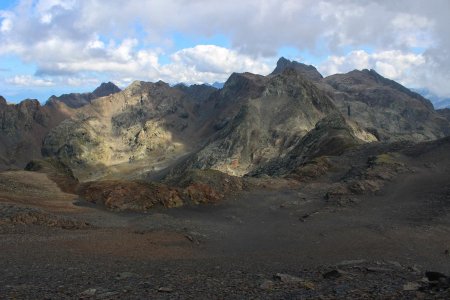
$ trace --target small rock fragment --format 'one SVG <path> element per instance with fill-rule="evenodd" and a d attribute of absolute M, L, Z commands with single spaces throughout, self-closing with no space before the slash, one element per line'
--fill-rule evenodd
<path fill-rule="evenodd" d="M 388 263 L 396 267 L 401 268 L 402 266 L 399 262 L 395 261 L 388 261 Z"/>
<path fill-rule="evenodd" d="M 358 260 L 346 260 L 339 262 L 341 263 L 336 264 L 336 266 L 344 266 L 360 264 L 364 263 L 367 261 L 364 259 L 360 259 Z"/>
<path fill-rule="evenodd" d="M 270 280 L 265 280 L 259 287 L 262 289 L 266 290 L 270 290 L 273 289 L 274 286 L 274 282 Z"/>
<path fill-rule="evenodd" d="M 101 294 L 100 294 L 96 296 L 96 299 L 112 299 L 110 298 L 119 294 L 118 292 L 106 292 Z"/>
<path fill-rule="evenodd" d="M 406 291 L 414 291 L 418 290 L 421 286 L 422 285 L 416 282 L 409 282 L 403 285 L 403 290 Z"/>
<path fill-rule="evenodd" d="M 288 274 L 278 273 L 274 275 L 274 279 L 278 280 L 284 283 L 295 283 L 302 282 L 302 280 L 301 278 L 290 275 Z"/>
<path fill-rule="evenodd" d="M 408 268 L 408 269 L 413 272 L 416 273 L 421 273 L 421 270 L 415 265 Z"/>
<path fill-rule="evenodd" d="M 194 236 L 187 234 L 186 233 L 185 238 L 188 240 L 192 243 L 199 245 L 200 243 Z"/>
<path fill-rule="evenodd" d="M 117 274 L 117 275 L 115 279 L 118 280 L 122 280 L 127 279 L 133 277 L 137 276 L 136 275 L 136 274 L 129 272 L 124 272 Z"/>
<path fill-rule="evenodd" d="M 315 284 L 313 282 L 309 281 L 303 281 L 301 284 L 303 288 L 310 290 L 314 290 L 315 288 Z"/>
<path fill-rule="evenodd" d="M 392 269 L 385 268 L 379 267 L 368 267 L 367 270 L 369 272 L 392 272 Z"/>
<path fill-rule="evenodd" d="M 80 294 L 81 296 L 90 297 L 94 296 L 96 294 L 97 290 L 98 289 L 92 288 L 90 288 L 84 291 Z"/>
<path fill-rule="evenodd" d="M 158 290 L 158 292 L 165 293 L 169 293 L 173 292 L 173 289 L 169 287 L 160 287 Z"/>

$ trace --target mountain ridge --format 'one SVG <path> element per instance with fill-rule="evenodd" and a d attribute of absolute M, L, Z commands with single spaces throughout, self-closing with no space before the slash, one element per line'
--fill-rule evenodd
<path fill-rule="evenodd" d="M 47 103 L 51 103 L 56 101 L 61 102 L 72 108 L 79 108 L 86 105 L 90 103 L 95 99 L 117 93 L 121 91 L 115 84 L 111 82 L 106 82 L 108 83 L 103 83 L 99 86 L 92 92 L 84 93 L 73 93 L 65 94 L 58 96 L 51 96 L 47 101 Z"/>
<path fill-rule="evenodd" d="M 109 177 L 120 176 L 148 176 L 165 168 L 174 168 L 178 176 L 191 168 L 206 169 L 211 168 L 232 175 L 243 176 L 257 170 L 262 170 L 264 164 L 275 161 L 282 161 L 284 156 L 290 156 L 303 151 L 291 152 L 295 148 L 301 149 L 302 139 L 316 128 L 322 119 L 339 123 L 343 131 L 336 131 L 337 140 L 358 140 L 362 142 L 408 140 L 419 141 L 435 139 L 450 134 L 449 121 L 441 114 L 435 111 L 431 103 L 421 96 L 371 70 L 354 71 L 323 77 L 315 67 L 288 60 L 282 56 L 273 72 L 266 76 L 246 72 L 231 74 L 220 90 L 208 85 L 170 85 L 162 81 L 154 82 L 135 81 L 122 91 L 117 91 L 111 83 L 105 83 L 90 94 L 101 97 L 91 99 L 80 107 L 70 108 L 56 98 L 43 106 L 70 112 L 58 122 L 51 124 L 42 139 L 42 153 L 46 157 L 59 160 L 73 170 L 83 180 L 101 178 L 111 171 Z M 192 156 L 181 165 L 177 166 L 179 160 L 188 155 Z M 318 130 L 315 139 L 325 141 L 323 134 Z M 5 106 L 6 100 L 0 100 L 0 106 Z M 41 157 L 35 155 L 29 160 Z"/>

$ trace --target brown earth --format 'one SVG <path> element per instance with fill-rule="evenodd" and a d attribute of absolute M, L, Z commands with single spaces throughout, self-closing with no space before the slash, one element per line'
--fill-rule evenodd
<path fill-rule="evenodd" d="M 443 276 L 450 273 L 450 174 L 449 139 L 434 142 L 416 145 L 405 143 L 364 145 L 347 151 L 341 156 L 317 160 L 318 172 L 310 165 L 305 165 L 309 170 L 295 171 L 295 176 L 306 177 L 292 186 L 292 179 L 250 178 L 245 191 L 229 194 L 223 201 L 207 205 L 191 205 L 170 209 L 161 207 L 145 212 L 113 212 L 61 191 L 45 174 L 21 171 L 1 173 L 0 198 L 2 207 L 10 207 L 0 211 L 3 220 L 16 208 L 29 207 L 64 220 L 76 220 L 85 227 L 52 226 L 45 222 L 29 223 L 10 222 L 0 224 L 0 260 L 2 268 L 0 275 L 0 298 L 51 298 L 140 299 L 144 298 L 173 299 L 225 298 L 292 299 L 316 298 L 329 299 L 370 299 L 374 298 L 393 299 L 433 298 L 444 299 L 450 296 L 449 279 Z M 378 181 L 377 190 L 348 189 L 353 184 L 369 181 Z M 348 190 L 338 197 L 324 197 L 338 183 Z M 278 185 L 261 188 L 271 182 Z"/>

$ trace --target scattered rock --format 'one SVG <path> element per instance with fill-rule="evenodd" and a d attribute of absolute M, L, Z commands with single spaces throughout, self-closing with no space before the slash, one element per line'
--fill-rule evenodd
<path fill-rule="evenodd" d="M 357 260 L 345 260 L 340 262 L 335 265 L 337 266 L 345 266 L 361 264 L 366 262 L 366 260 L 364 259 L 361 259 Z"/>
<path fill-rule="evenodd" d="M 388 268 L 376 267 L 368 267 L 367 270 L 369 272 L 392 272 L 393 270 Z"/>
<path fill-rule="evenodd" d="M 90 297 L 94 296 L 97 292 L 97 289 L 94 288 L 90 288 L 86 290 L 81 293 L 80 296 L 86 297 Z"/>
<path fill-rule="evenodd" d="M 139 282 L 139 284 L 138 284 L 140 288 L 148 289 L 149 288 L 152 286 L 151 282 L 147 281 L 141 281 L 143 282 Z"/>
<path fill-rule="evenodd" d="M 309 281 L 304 281 L 301 283 L 303 288 L 310 290 L 314 290 L 315 288 L 315 284 L 313 282 Z"/>
<path fill-rule="evenodd" d="M 412 266 L 408 268 L 408 269 L 413 272 L 416 273 L 421 273 L 421 270 L 415 265 Z"/>
<path fill-rule="evenodd" d="M 197 238 L 192 235 L 188 234 L 187 235 L 186 233 L 185 238 L 188 240 L 192 243 L 197 244 L 195 245 L 199 245 L 200 243 L 200 242 Z"/>
<path fill-rule="evenodd" d="M 122 272 L 117 275 L 115 279 L 118 280 L 122 280 L 134 277 L 136 277 L 136 274 L 129 272 Z"/>
<path fill-rule="evenodd" d="M 324 279 L 335 279 L 341 277 L 344 273 L 343 271 L 336 269 L 330 271 L 325 273 L 322 275 Z"/>
<path fill-rule="evenodd" d="M 111 299 L 111 297 L 116 296 L 120 293 L 116 292 L 109 291 L 111 292 L 107 292 L 99 294 L 96 297 L 96 299 Z"/>
<path fill-rule="evenodd" d="M 270 280 L 265 280 L 259 287 L 264 290 L 272 290 L 274 287 L 274 282 Z"/>
<path fill-rule="evenodd" d="M 117 211 L 147 211 L 155 206 L 161 205 L 168 208 L 183 206 L 183 201 L 179 192 L 176 188 L 170 187 L 164 184 L 156 183 L 147 183 L 135 181 L 117 180 L 104 180 L 102 181 L 93 181 L 81 184 L 78 190 L 79 195 L 88 202 L 104 205 L 107 209 Z"/>
<path fill-rule="evenodd" d="M 12 204 L 8 204 L 0 203 L 0 224 L 13 225 L 33 225 L 51 227 L 66 229 L 82 229 L 92 227 L 89 223 L 72 218 L 60 216 L 46 212 L 37 208 L 19 206 Z"/>
<path fill-rule="evenodd" d="M 173 289 L 169 287 L 160 287 L 158 290 L 158 292 L 165 293 L 172 293 L 173 291 Z"/>
<path fill-rule="evenodd" d="M 310 214 L 306 214 L 304 215 L 300 218 L 305 219 L 311 216 L 310 215 Z"/>
<path fill-rule="evenodd" d="M 403 285 L 403 290 L 406 291 L 414 291 L 418 290 L 421 286 L 421 284 L 416 282 L 409 282 Z"/>
<path fill-rule="evenodd" d="M 395 261 L 388 261 L 386 262 L 396 267 L 401 268 L 402 268 L 402 266 L 399 262 Z"/>
<path fill-rule="evenodd" d="M 428 270 L 425 274 L 425 275 L 429 281 L 439 281 L 441 279 L 446 279 L 447 277 L 447 276 L 439 272 L 429 271 Z"/>
<path fill-rule="evenodd" d="M 297 283 L 302 282 L 302 279 L 298 277 L 287 274 L 278 273 L 274 275 L 274 279 L 278 280 L 284 283 Z"/>

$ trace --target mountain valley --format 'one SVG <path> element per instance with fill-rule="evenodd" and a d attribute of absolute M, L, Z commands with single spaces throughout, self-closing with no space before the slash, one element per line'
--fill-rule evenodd
<path fill-rule="evenodd" d="M 104 83 L 91 93 L 53 96 L 43 106 L 36 100 L 25 100 L 18 104 L 9 104 L 0 96 L 0 234 L 3 272 L 0 276 L 0 298 L 87 298 L 98 299 L 147 298 L 216 298 L 301 299 L 370 298 L 421 299 L 450 297 L 450 193 L 450 109 L 435 109 L 429 100 L 372 70 L 359 70 L 324 77 L 312 66 L 280 58 L 273 72 L 266 76 L 249 73 L 233 73 L 222 87 L 135 81 L 123 90 L 111 83 Z"/>

